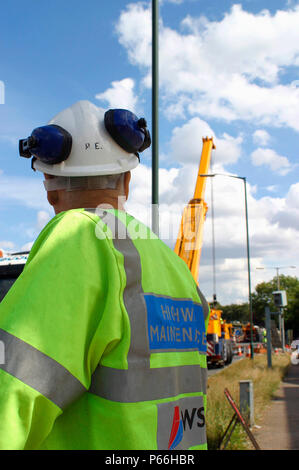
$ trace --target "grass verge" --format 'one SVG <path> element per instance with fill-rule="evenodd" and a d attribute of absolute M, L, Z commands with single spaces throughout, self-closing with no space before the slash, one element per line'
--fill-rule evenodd
<path fill-rule="evenodd" d="M 254 404 L 254 414 L 255 424 L 258 424 L 262 418 L 265 407 L 270 403 L 274 393 L 279 386 L 281 381 L 285 375 L 290 363 L 290 356 L 286 353 L 272 356 L 272 369 L 268 369 L 266 354 L 255 355 L 254 359 L 247 358 L 239 360 L 215 375 L 208 378 L 207 403 L 207 428 L 208 450 L 215 450 L 219 448 L 219 444 L 221 437 L 224 433 L 233 415 L 233 411 L 224 394 L 224 389 L 227 388 L 239 408 L 239 381 L 244 380 L 250 380 L 253 382 Z M 229 450 L 247 450 L 253 447 L 247 435 L 239 423 L 233 433 L 227 448 Z"/>

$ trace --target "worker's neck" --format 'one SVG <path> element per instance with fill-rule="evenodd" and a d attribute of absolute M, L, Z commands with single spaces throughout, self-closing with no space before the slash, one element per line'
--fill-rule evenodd
<path fill-rule="evenodd" d="M 118 194 L 116 195 L 112 194 L 92 195 L 89 190 L 86 194 L 82 194 L 77 198 L 74 194 L 70 194 L 65 193 L 65 197 L 59 198 L 54 206 L 55 214 L 65 211 L 73 209 L 82 208 L 88 208 L 88 209 L 100 207 L 105 208 L 112 208 L 120 210 L 125 211 L 124 205 L 126 201 L 126 197 Z"/>

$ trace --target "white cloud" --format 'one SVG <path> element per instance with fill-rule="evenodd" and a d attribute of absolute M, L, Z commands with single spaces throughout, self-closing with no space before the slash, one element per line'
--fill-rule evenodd
<path fill-rule="evenodd" d="M 229 178 L 219 177 L 214 179 L 214 195 L 216 264 L 217 296 L 219 301 L 225 303 L 248 300 L 248 281 L 246 243 L 246 230 L 244 204 L 244 187 L 242 182 Z M 293 264 L 299 255 L 299 216 L 297 207 L 299 207 L 299 184 L 293 186 L 286 198 L 265 197 L 260 199 L 255 199 L 251 185 L 247 183 L 249 223 L 250 252 L 252 275 L 252 291 L 256 283 L 271 277 L 271 272 L 262 273 L 263 279 L 257 277 L 255 271 L 256 266 L 280 266 L 283 260 L 284 265 Z M 212 297 L 213 278 L 212 267 L 212 234 L 211 203 L 209 187 L 207 187 L 206 198 L 209 208 L 204 228 L 202 256 L 199 281 L 203 290 L 210 300 Z M 298 275 L 299 269 L 290 274 Z"/>
<path fill-rule="evenodd" d="M 25 235 L 32 240 L 22 245 L 17 247 L 15 243 L 11 241 L 4 240 L 0 241 L 0 248 L 7 252 L 18 251 L 30 251 L 35 239 L 36 239 L 41 230 L 42 230 L 52 217 L 49 212 L 41 210 L 37 212 L 36 217 L 36 222 L 34 226 L 28 228 L 22 227 L 22 230 Z"/>
<path fill-rule="evenodd" d="M 191 163 L 199 164 L 202 146 L 202 137 L 212 137 L 217 150 L 212 156 L 214 163 L 221 164 L 225 164 L 236 163 L 241 154 L 241 145 L 243 140 L 241 134 L 237 137 L 233 137 L 224 132 L 222 136 L 216 136 L 214 132 L 208 124 L 208 123 L 198 117 L 194 117 L 183 125 L 184 126 L 174 128 L 170 144 L 172 151 L 172 158 L 182 164 Z"/>
<path fill-rule="evenodd" d="M 272 14 L 265 10 L 256 14 L 244 11 L 240 5 L 234 5 L 221 21 L 210 21 L 204 17 L 196 18 L 188 16 L 182 21 L 180 32 L 165 26 L 160 20 L 160 78 L 162 97 L 171 108 L 171 118 L 176 111 L 181 116 L 187 111 L 192 114 L 226 120 L 251 120 L 260 125 L 288 126 L 299 131 L 299 88 L 281 82 L 282 72 L 288 67 L 299 67 L 299 7 L 284 11 L 279 10 Z M 121 14 L 117 26 L 120 43 L 126 48 L 130 62 L 139 66 L 144 72 L 144 83 L 150 87 L 151 47 L 151 17 L 150 8 L 143 3 L 130 4 Z"/>
<path fill-rule="evenodd" d="M 299 15 L 299 9 L 284 11 L 278 10 L 273 14 L 264 9 L 259 13 L 255 14 L 245 11 L 240 4 L 233 6 L 230 12 L 225 14 L 224 18 L 220 21 L 211 21 L 188 17 L 182 22 L 184 26 L 195 35 L 202 37 L 205 52 L 209 51 L 217 69 L 227 71 L 229 65 L 231 75 L 241 70 L 250 80 L 258 78 L 269 83 L 276 83 L 281 67 L 298 63 L 298 42 L 299 34 L 297 26 Z"/>
<path fill-rule="evenodd" d="M 246 232 L 244 201 L 244 186 L 242 181 L 222 176 L 213 179 L 215 236 L 216 242 L 216 266 L 217 294 L 218 300 L 224 304 L 228 303 L 245 302 L 248 298 L 248 286 Z M 255 271 L 256 266 L 267 265 L 280 265 L 282 259 L 284 264 L 294 264 L 294 259 L 299 257 L 299 212 L 299 183 L 292 186 L 286 197 L 264 197 L 256 200 L 253 186 L 247 183 L 247 191 L 249 222 L 250 250 L 252 273 L 252 291 L 255 284 L 270 277 L 272 273 Z M 198 165 L 189 163 L 179 170 L 176 168 L 160 169 L 160 236 L 173 250 L 177 235 L 183 209 L 193 195 Z M 151 224 L 151 169 L 140 164 L 132 173 L 132 183 L 127 211 L 150 226 Z M 203 246 L 199 274 L 199 284 L 208 299 L 212 300 L 213 288 L 212 255 L 211 185 L 210 178 L 207 182 L 205 198 L 209 208 L 206 220 L 203 227 Z M 296 275 L 295 269 L 291 274 Z"/>
<path fill-rule="evenodd" d="M 52 218 L 48 211 L 38 211 L 37 216 L 37 228 L 40 232 L 50 220 Z"/>
<path fill-rule="evenodd" d="M 266 131 L 262 129 L 257 129 L 253 134 L 253 139 L 254 143 L 258 145 L 265 146 L 269 144 L 271 138 L 270 134 Z"/>
<path fill-rule="evenodd" d="M 96 94 L 96 99 L 102 101 L 106 104 L 108 103 L 108 108 L 119 108 L 128 109 L 134 112 L 136 109 L 138 99 L 134 92 L 135 83 L 133 79 L 129 78 L 124 79 L 119 81 L 112 81 L 112 86 L 102 93 Z"/>
<path fill-rule="evenodd" d="M 269 166 L 272 171 L 277 173 L 283 176 L 290 172 L 292 170 L 292 166 L 287 158 L 278 154 L 275 150 L 267 148 L 259 148 L 253 151 L 251 155 L 251 160 L 254 166 L 260 166 L 264 165 Z"/>
<path fill-rule="evenodd" d="M 37 238 L 41 231 L 46 225 L 54 215 L 50 215 L 48 211 L 47 211 L 42 210 L 37 212 L 36 216 L 36 220 L 35 224 L 31 226 L 24 229 L 23 230 L 26 236 L 26 237 L 30 239 L 30 241 L 24 244 L 21 248 L 22 251 L 30 251 L 35 239 Z"/>
<path fill-rule="evenodd" d="M 277 222 L 281 230 L 282 228 L 287 229 L 295 229 L 299 231 L 299 183 L 291 185 L 291 186 L 287 194 L 282 207 L 274 214 L 272 218 L 273 222 Z"/>
<path fill-rule="evenodd" d="M 30 251 L 34 243 L 34 241 L 30 241 L 32 242 L 29 242 L 25 244 L 21 247 L 21 251 Z"/>
<path fill-rule="evenodd" d="M 116 31 L 119 37 L 119 42 L 127 50 L 130 61 L 135 65 L 151 67 L 151 42 L 152 26 L 151 13 L 150 9 L 145 7 L 144 3 L 138 2 L 136 3 L 127 5 L 125 10 L 123 10 L 119 18 L 119 20 L 116 26 Z"/>
<path fill-rule="evenodd" d="M 26 178 L 27 177 L 8 176 L 3 173 L 0 176 L 0 201 L 9 201 L 14 202 L 20 205 L 41 210 L 47 210 L 49 205 L 40 175 L 39 176 L 37 171 L 34 178 L 30 177 Z"/>
<path fill-rule="evenodd" d="M 4 252 L 9 251 L 13 251 L 15 248 L 15 243 L 11 241 L 4 240 L 0 240 L 0 250 L 3 250 Z"/>
<path fill-rule="evenodd" d="M 160 168 L 159 172 L 160 192 L 160 236 L 171 246 L 177 236 L 180 221 L 181 213 L 185 205 L 185 198 L 188 197 L 177 184 L 177 178 L 180 173 L 177 168 L 164 169 Z M 151 226 L 151 169 L 144 165 L 140 164 L 132 173 L 132 177 L 130 187 L 130 194 L 128 202 L 126 204 L 126 210 L 148 226 Z M 176 191 L 180 192 L 180 197 L 176 197 Z"/>
<path fill-rule="evenodd" d="M 162 0 L 161 4 L 162 3 L 168 3 L 166 2 L 177 4 L 181 4 L 185 1 L 183 0 Z"/>

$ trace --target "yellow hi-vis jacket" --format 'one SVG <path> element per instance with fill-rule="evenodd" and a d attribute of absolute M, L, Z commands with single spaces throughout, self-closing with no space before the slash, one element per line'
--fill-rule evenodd
<path fill-rule="evenodd" d="M 124 212 L 115 210 L 100 211 L 99 216 L 92 210 L 76 209 L 59 214 L 52 219 L 40 234 L 33 247 L 24 270 L 0 305 L 0 341 L 4 344 L 5 360 L 0 366 L 0 449 L 150 449 L 206 449 L 206 327 L 209 309 L 185 263 L 145 226 Z"/>

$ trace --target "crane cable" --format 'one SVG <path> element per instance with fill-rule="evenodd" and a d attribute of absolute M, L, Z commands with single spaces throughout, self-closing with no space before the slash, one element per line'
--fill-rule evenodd
<path fill-rule="evenodd" d="M 214 203 L 214 195 L 213 182 L 213 178 L 211 178 L 211 206 L 212 228 L 212 252 L 213 274 L 213 306 L 216 307 L 217 300 L 216 289 L 216 262 L 215 241 L 215 230 Z M 211 157 L 211 170 L 213 174 L 213 157 Z"/>

